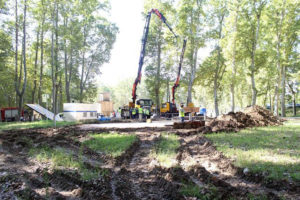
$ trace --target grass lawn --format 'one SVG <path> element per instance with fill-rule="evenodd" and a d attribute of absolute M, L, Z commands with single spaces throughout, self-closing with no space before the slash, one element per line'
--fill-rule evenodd
<path fill-rule="evenodd" d="M 83 142 L 83 144 L 96 151 L 101 151 L 106 153 L 114 157 L 120 156 L 123 153 L 129 148 L 132 143 L 136 141 L 136 135 L 124 135 L 116 133 L 103 133 L 99 134 L 95 134 L 91 135 L 91 139 Z"/>
<path fill-rule="evenodd" d="M 42 128 L 53 127 L 53 121 L 51 120 L 40 120 L 42 121 L 26 122 L 0 122 L 0 131 L 3 130 L 24 129 L 33 128 Z M 62 121 L 60 122 L 56 122 L 57 127 L 60 127 L 68 125 L 73 125 L 77 123 L 75 122 L 70 122 Z"/>
<path fill-rule="evenodd" d="M 223 152 L 227 156 L 234 159 L 236 165 L 243 168 L 247 167 L 254 172 L 266 172 L 268 178 L 280 180 L 281 179 L 291 179 L 295 181 L 300 181 L 300 120 L 295 120 L 291 121 L 285 122 L 283 126 L 263 127 L 259 127 L 251 129 L 246 129 L 236 133 L 222 133 L 205 135 L 214 142 L 218 150 Z"/>
<path fill-rule="evenodd" d="M 63 149 L 54 149 L 47 146 L 43 146 L 45 147 L 35 148 L 31 148 L 29 152 L 29 155 L 34 158 L 41 162 L 47 162 L 51 163 L 51 167 L 55 169 L 73 169 L 78 171 L 81 175 L 81 179 L 86 180 L 90 180 L 98 177 L 105 174 L 105 171 L 101 169 L 89 169 L 85 167 L 82 161 L 82 157 L 80 154 L 78 160 L 73 158 L 73 156 Z"/>
<path fill-rule="evenodd" d="M 178 140 L 178 136 L 177 136 L 174 134 L 163 134 L 161 137 L 161 138 L 157 144 L 155 145 L 155 149 L 153 153 L 152 151 L 152 156 L 156 158 L 162 166 L 167 167 L 171 167 L 177 164 L 176 158 L 177 154 L 176 150 L 179 148 L 180 144 L 180 143 Z"/>

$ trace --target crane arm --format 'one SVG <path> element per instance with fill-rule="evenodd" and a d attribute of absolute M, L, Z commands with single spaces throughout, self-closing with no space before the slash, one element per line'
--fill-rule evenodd
<path fill-rule="evenodd" d="M 155 13 L 169 29 L 174 35 L 176 38 L 177 36 L 173 30 L 170 26 L 166 21 L 166 19 L 163 15 L 163 14 L 158 11 L 158 9 L 152 9 L 148 14 L 146 18 L 146 21 L 143 33 L 141 50 L 140 55 L 139 62 L 139 66 L 137 76 L 134 82 L 132 92 L 132 101 L 134 105 L 136 98 L 137 95 L 136 94 L 137 85 L 140 83 L 142 74 L 142 67 L 144 63 L 144 59 L 145 55 L 146 46 L 149 30 L 149 26 L 152 13 Z"/>
<path fill-rule="evenodd" d="M 176 80 L 172 88 L 172 103 L 175 104 L 175 91 L 176 89 L 179 85 L 181 71 L 182 65 L 183 60 L 186 46 L 186 41 L 187 43 L 186 38 L 183 42 L 182 52 L 181 52 L 179 65 L 178 70 L 178 72 Z"/>

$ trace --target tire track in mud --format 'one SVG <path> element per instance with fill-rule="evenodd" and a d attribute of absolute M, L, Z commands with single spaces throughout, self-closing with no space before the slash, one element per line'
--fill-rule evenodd
<path fill-rule="evenodd" d="M 218 152 L 209 140 L 202 136 L 181 137 L 181 146 L 179 150 L 179 154 L 177 158 L 182 168 L 188 174 L 195 184 L 212 184 L 219 189 L 217 190 L 223 195 L 221 199 L 227 199 L 231 196 L 241 199 L 248 199 L 249 195 L 259 196 L 257 197 L 265 196 L 269 199 L 279 199 L 283 197 L 287 199 L 299 199 L 300 197 L 296 194 L 292 193 L 288 193 L 284 190 L 277 190 L 272 188 L 268 188 L 259 183 L 250 182 L 241 175 L 239 169 L 232 165 L 232 161 L 226 158 L 222 153 Z"/>
<path fill-rule="evenodd" d="M 114 182 L 116 199 L 142 199 L 140 200 L 148 199 L 181 199 L 177 192 L 178 187 L 171 182 L 165 179 L 165 177 L 168 173 L 168 172 L 158 167 L 152 163 L 154 159 L 151 156 L 151 152 L 155 144 L 160 138 L 160 133 L 156 132 L 148 133 L 143 132 L 135 133 L 139 139 L 139 145 L 137 149 L 135 149 L 134 153 L 131 158 L 129 156 L 120 169 L 116 168 L 116 173 Z"/>
<path fill-rule="evenodd" d="M 115 194 L 117 198 L 114 200 L 123 199 L 145 199 L 147 195 L 143 191 L 141 187 L 142 183 L 146 177 L 146 173 L 150 172 L 148 170 L 150 162 L 149 161 L 149 155 L 152 148 L 155 142 L 154 140 L 158 140 L 159 135 L 155 134 L 136 133 L 139 143 L 138 147 L 135 151 L 132 157 L 128 157 L 122 161 L 125 163 L 117 162 L 117 165 L 122 165 L 121 168 L 115 168 L 115 177 L 117 177 L 117 180 L 115 180 Z M 127 192 L 124 192 L 124 189 L 127 189 Z"/>

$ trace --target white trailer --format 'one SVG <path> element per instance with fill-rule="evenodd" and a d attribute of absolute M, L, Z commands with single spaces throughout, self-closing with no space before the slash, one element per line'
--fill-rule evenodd
<path fill-rule="evenodd" d="M 95 103 L 91 104 L 79 103 L 64 103 L 63 106 L 63 119 L 66 121 L 70 121 L 89 120 L 94 120 L 98 118 L 98 116 L 101 112 L 101 104 Z"/>

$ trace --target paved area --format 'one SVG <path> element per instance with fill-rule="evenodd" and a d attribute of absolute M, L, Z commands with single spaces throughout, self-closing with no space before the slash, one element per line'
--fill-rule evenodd
<path fill-rule="evenodd" d="M 143 128 L 152 127 L 159 128 L 173 125 L 174 121 L 169 121 L 165 120 L 167 121 L 154 121 L 151 123 L 141 122 L 137 122 L 119 123 L 110 123 L 92 124 L 83 124 L 78 127 L 81 129 L 86 130 L 91 129 L 95 129 L 100 128 L 98 129 L 105 128 Z"/>

